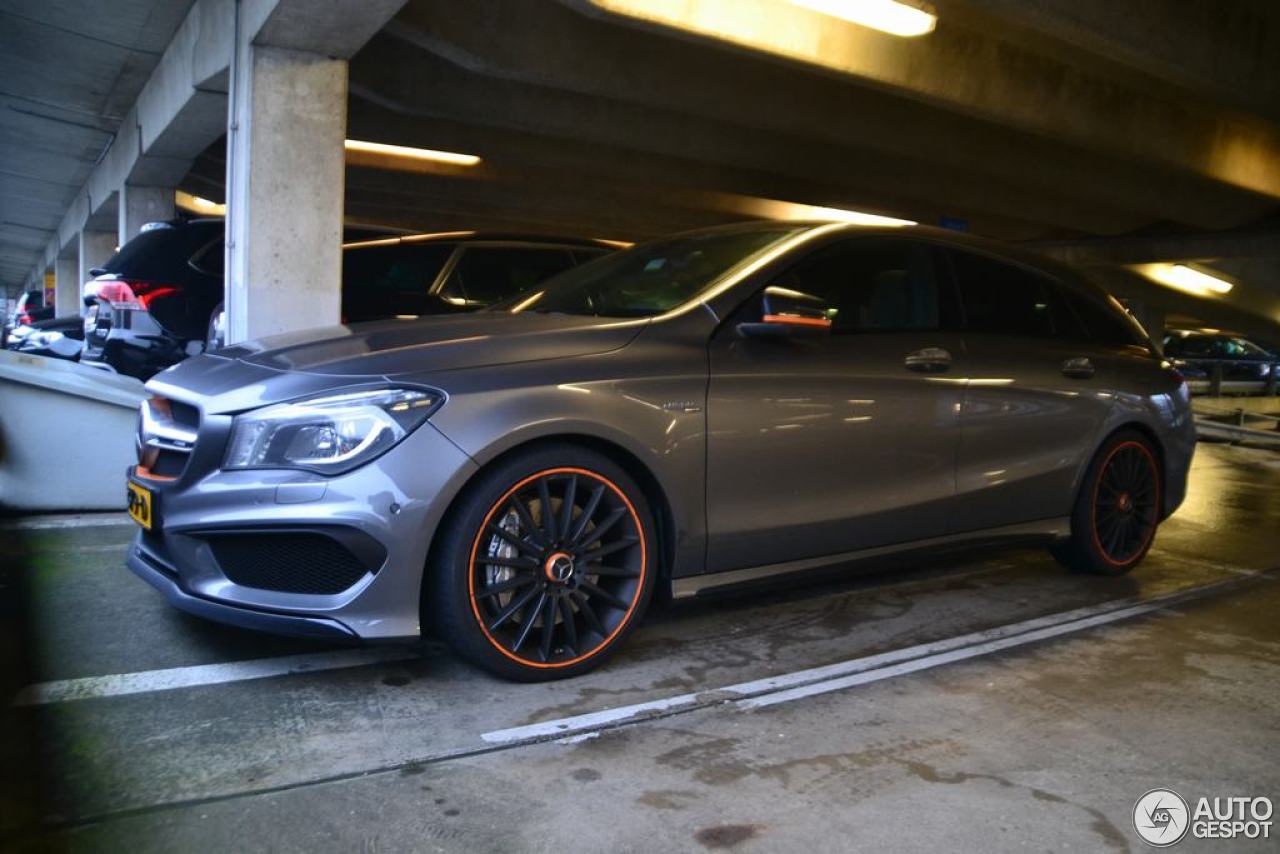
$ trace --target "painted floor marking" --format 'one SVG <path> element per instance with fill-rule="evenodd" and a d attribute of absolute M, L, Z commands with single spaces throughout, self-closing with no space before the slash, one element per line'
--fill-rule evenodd
<path fill-rule="evenodd" d="M 38 514 L 18 517 L 0 521 L 0 529 L 37 530 L 108 526 L 113 527 L 128 527 L 136 524 L 124 512 L 103 512 L 99 513 L 75 514 Z"/>
<path fill-rule="evenodd" d="M 1146 598 L 1131 597 L 869 656 L 694 693 L 690 693 L 484 733 L 481 737 L 488 744 L 506 744 L 567 737 L 728 702 L 744 709 L 759 708 L 923 670 L 1147 614 L 1236 585 L 1250 578 L 1260 578 L 1270 573 L 1249 573 L 1249 575 Z"/>
<path fill-rule="evenodd" d="M 233 662 L 199 665 L 37 683 L 22 689 L 14 699 L 14 705 L 39 705 L 89 699 L 130 695 L 348 668 L 420 657 L 421 651 L 415 648 L 377 647 L 374 646 Z"/>

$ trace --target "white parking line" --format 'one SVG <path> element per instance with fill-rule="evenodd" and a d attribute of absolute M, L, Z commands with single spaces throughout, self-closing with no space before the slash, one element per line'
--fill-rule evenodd
<path fill-rule="evenodd" d="M 223 663 L 191 666 L 45 682 L 27 686 L 15 696 L 14 705 L 39 705 L 87 699 L 120 696 L 340 669 L 420 657 L 420 652 L 412 648 L 380 647 L 359 648 Z"/>
<path fill-rule="evenodd" d="M 101 513 L 42 515 L 23 516 L 0 521 L 0 529 L 36 530 L 78 528 L 83 527 L 126 527 L 136 524 L 124 512 L 102 512 Z"/>
<path fill-rule="evenodd" d="M 485 733 L 480 737 L 489 744 L 505 744 L 571 736 L 732 701 L 738 708 L 758 708 L 903 675 L 1143 615 L 1241 583 L 1244 578 L 1235 578 L 1142 599 L 1135 596 L 906 648 L 700 692 L 691 693 Z M 1263 577 L 1271 573 L 1249 573 L 1248 577 Z"/>

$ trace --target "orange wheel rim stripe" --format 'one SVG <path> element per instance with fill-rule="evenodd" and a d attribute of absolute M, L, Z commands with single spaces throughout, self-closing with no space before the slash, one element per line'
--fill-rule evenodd
<path fill-rule="evenodd" d="M 521 480 L 493 504 L 480 525 L 470 553 L 467 571 L 469 597 L 473 613 L 480 628 L 491 645 L 505 656 L 523 665 L 546 669 L 552 669 L 568 667 L 588 659 L 605 647 L 628 625 L 634 613 L 644 587 L 647 573 L 647 550 L 646 533 L 634 506 L 623 490 L 606 477 L 597 472 L 575 467 L 559 467 L 540 471 Z M 485 529 L 495 515 L 515 493 L 538 479 L 557 474 L 576 474 L 595 479 L 603 483 L 623 501 L 636 527 L 641 552 L 640 573 L 636 587 L 636 593 L 623 617 L 605 639 L 591 651 L 560 662 L 537 662 L 520 657 L 504 647 L 490 632 L 480 610 L 475 588 L 475 569 L 479 548 L 485 534 Z"/>

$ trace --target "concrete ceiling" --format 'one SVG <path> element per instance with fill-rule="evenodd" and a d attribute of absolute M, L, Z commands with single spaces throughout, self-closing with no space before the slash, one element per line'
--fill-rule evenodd
<path fill-rule="evenodd" d="M 900 41 L 913 55 L 884 57 L 881 79 L 855 76 L 593 12 L 590 3 L 415 0 L 352 61 L 351 132 L 388 141 L 481 153 L 490 168 L 474 177 L 521 208 L 522 188 L 533 175 L 575 196 L 639 192 L 630 212 L 612 211 L 619 223 L 634 214 L 636 233 L 665 220 L 663 188 L 740 193 L 895 213 L 928 222 L 947 217 L 966 219 L 974 230 L 1013 239 L 1122 234 L 1159 228 L 1223 229 L 1248 224 L 1280 212 L 1280 131 L 1261 115 L 1268 102 L 1241 98 L 1229 75 L 1218 79 L 1210 68 L 1173 68 L 1139 52 L 1132 62 L 1106 38 L 1115 4 L 1070 0 L 1008 3 L 972 0 L 939 3 L 940 28 L 925 39 Z M 1187 5 L 1248 8 L 1264 23 L 1245 52 L 1255 63 L 1237 71 L 1280 79 L 1280 8 L 1242 2 Z M 1239 180 L 1195 145 L 1234 132 L 1233 142 L 1275 139 L 1255 179 Z M 545 215 L 552 222 L 579 229 L 571 208 L 550 204 Z M 421 179 L 428 198 L 441 183 L 468 197 L 485 191 L 442 180 Z M 1195 20 L 1164 22 L 1182 37 L 1195 37 Z M 1175 126 L 1178 137 L 1159 139 L 1142 124 Z M 1143 121 L 1113 122 L 1118 111 L 1139 112 Z M 1070 29 L 1051 12 L 1073 12 Z M 357 196 L 376 208 L 377 190 Z M 1258 107 L 1259 114 L 1242 112 L 1242 99 Z M 892 70 L 909 59 L 908 73 Z"/>
<path fill-rule="evenodd" d="M 480 167 L 389 171 L 351 163 L 347 175 L 347 215 L 351 221 L 420 229 L 493 228 L 630 239 L 751 216 L 759 199 L 866 210 L 930 223 L 951 222 L 997 238 L 1038 242 L 1113 268 L 1128 261 L 1110 247 L 1197 246 L 1194 261 L 1232 273 L 1239 285 L 1225 307 L 1270 322 L 1280 321 L 1280 4 L 1267 0 L 935 0 L 938 29 L 921 39 L 897 39 L 772 0 L 687 0 L 650 6 L 732 17 L 785 8 L 810 18 L 734 40 L 616 13 L 639 0 L 413 0 L 351 60 L 349 137 L 479 154 Z M 25 275 L 189 3 L 127 2 L 113 4 L 109 22 L 94 3 L 0 2 L 3 46 L 0 70 L 27 101 L 5 95 L 0 282 Z M 224 158 L 217 143 L 198 159 L 183 188 L 221 200 Z"/>
<path fill-rule="evenodd" d="M 350 136 L 480 154 L 484 166 L 465 174 L 401 174 L 349 168 L 348 213 L 355 219 L 422 228 L 512 226 L 626 239 L 743 217 L 742 197 L 758 197 L 873 211 L 934 223 L 961 219 L 973 231 L 1011 240 L 1086 240 L 1134 235 L 1198 235 L 1258 229 L 1280 240 L 1280 5 L 1266 0 L 1133 0 L 937 0 L 937 30 L 921 39 L 894 39 L 828 18 L 816 53 L 858 73 L 604 11 L 611 1 L 414 0 L 355 57 L 351 67 Z M 1252 265 L 1260 287 L 1280 293 L 1274 266 Z M 713 7 L 728 0 L 692 0 L 665 7 Z"/>
<path fill-rule="evenodd" d="M 104 153 L 170 39 L 192 5 L 192 0 L 114 0 L 109 4 L 87 0 L 0 0 L 0 283 L 21 282 L 37 263 L 66 211 L 83 186 L 93 166 Z"/>

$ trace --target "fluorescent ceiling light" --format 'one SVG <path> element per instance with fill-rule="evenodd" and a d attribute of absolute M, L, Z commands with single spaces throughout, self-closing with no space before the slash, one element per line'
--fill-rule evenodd
<path fill-rule="evenodd" d="M 791 4 L 900 37 L 918 37 L 932 32 L 936 25 L 936 16 L 921 8 L 892 0 L 788 0 Z"/>
<path fill-rule="evenodd" d="M 1154 281 L 1184 292 L 1204 297 L 1229 293 L 1233 288 L 1232 283 L 1192 268 L 1184 264 L 1161 264 L 1138 265 L 1138 271 Z"/>
<path fill-rule="evenodd" d="M 473 166 L 478 164 L 482 158 L 475 155 L 357 140 L 347 139 L 344 143 L 345 150 L 350 151 L 399 158 L 437 162 L 461 166 Z"/>
<path fill-rule="evenodd" d="M 226 206 L 201 197 L 178 190 L 174 195 L 175 206 L 191 212 L 212 216 L 226 216 Z"/>

